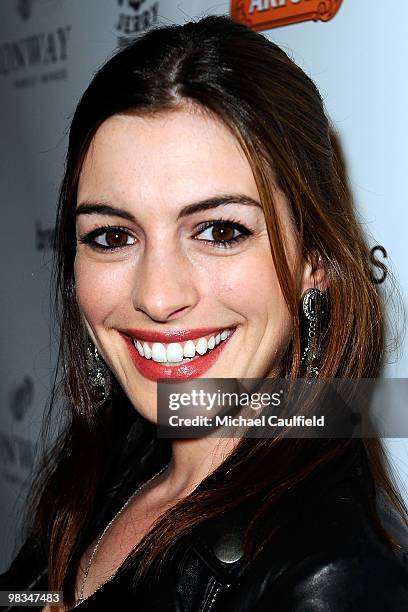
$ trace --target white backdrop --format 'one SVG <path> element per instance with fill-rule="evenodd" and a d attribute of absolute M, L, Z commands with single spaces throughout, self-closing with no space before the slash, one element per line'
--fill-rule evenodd
<path fill-rule="evenodd" d="M 49 333 L 49 280 L 52 236 L 58 188 L 62 175 L 69 122 L 79 98 L 95 71 L 120 43 L 146 27 L 184 22 L 207 14 L 229 14 L 230 6 L 227 2 L 159 0 L 2 0 L 0 7 L 0 184 L 2 219 L 1 262 L 1 296 L 0 403 L 0 572 L 8 566 L 19 531 L 16 516 L 23 505 L 41 419 L 50 392 L 55 356 L 55 347 Z M 349 167 L 353 191 L 367 231 L 386 248 L 391 266 L 399 281 L 405 304 L 408 300 L 408 272 L 404 250 L 407 219 L 407 184 L 404 178 L 406 163 L 404 146 L 408 139 L 406 112 L 408 86 L 403 68 L 408 60 L 408 41 L 406 34 L 408 3 L 398 2 L 398 10 L 387 9 L 381 0 L 343 0 L 338 13 L 328 22 L 304 22 L 271 29 L 263 33 L 284 48 L 316 82 L 324 97 L 326 106 L 341 136 Z M 405 439 L 386 440 L 390 458 L 398 471 L 401 487 L 408 484 L 408 447 Z M 408 350 L 404 339 L 399 358 L 387 365 L 386 376 L 408 377 Z M 271 5 L 285 5 L 285 0 Z"/>

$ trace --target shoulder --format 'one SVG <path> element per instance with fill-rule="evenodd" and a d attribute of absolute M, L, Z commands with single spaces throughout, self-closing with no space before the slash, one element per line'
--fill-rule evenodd
<path fill-rule="evenodd" d="M 366 610 L 372 612 L 402 612 L 408 610 L 408 568 L 398 561 L 387 556 L 373 555 L 361 552 L 346 556 L 333 554 L 321 555 L 311 555 L 284 571 L 263 593 L 255 610 L 261 612 L 271 609 L 272 601 L 275 610 L 281 612 L 316 612 L 320 611 L 343 612 L 358 612 Z"/>
<path fill-rule="evenodd" d="M 406 527 L 397 519 L 388 506 L 382 506 L 379 512 L 382 526 L 394 536 L 400 547 L 398 552 L 385 542 L 375 528 L 364 507 L 358 500 L 343 489 L 342 493 L 331 498 L 330 503 L 321 503 L 315 513 L 305 521 L 300 521 L 300 528 L 285 532 L 291 541 L 285 563 L 277 572 L 268 570 L 267 558 L 269 552 L 269 561 L 275 557 L 275 552 L 270 548 L 264 555 L 265 586 L 255 610 L 262 612 L 271 609 L 272 600 L 277 612 L 316 612 L 320 611 L 343 612 L 358 612 L 368 610 L 372 612 L 402 612 L 408 610 L 408 535 Z"/>

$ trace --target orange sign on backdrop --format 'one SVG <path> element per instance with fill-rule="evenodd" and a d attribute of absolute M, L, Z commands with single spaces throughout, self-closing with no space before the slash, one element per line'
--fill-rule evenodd
<path fill-rule="evenodd" d="M 336 14 L 343 0 L 231 0 L 231 17 L 235 20 L 243 23 L 254 30 L 264 30 L 285 25 L 312 20 L 315 21 L 328 21 Z"/>

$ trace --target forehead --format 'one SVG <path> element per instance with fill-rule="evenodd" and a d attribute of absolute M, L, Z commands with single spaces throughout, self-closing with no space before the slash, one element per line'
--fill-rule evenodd
<path fill-rule="evenodd" d="M 98 197 L 124 203 L 172 203 L 176 208 L 205 195 L 230 192 L 243 192 L 255 198 L 259 197 L 250 166 L 236 139 L 221 121 L 209 115 L 185 109 L 148 116 L 141 116 L 129 113 L 115 115 L 106 120 L 98 129 L 87 152 L 81 171 L 78 192 L 78 201 Z"/>

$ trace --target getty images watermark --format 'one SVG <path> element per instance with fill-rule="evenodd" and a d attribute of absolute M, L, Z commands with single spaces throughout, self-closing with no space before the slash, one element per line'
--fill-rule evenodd
<path fill-rule="evenodd" d="M 408 417 L 407 413 L 408 379 L 360 379 L 356 380 L 334 379 L 317 380 L 291 379 L 196 379 L 185 381 L 177 379 L 166 380 L 158 382 L 157 409 L 157 423 L 158 437 L 169 438 L 214 437 L 273 437 L 278 435 L 295 438 L 408 437 Z"/>
<path fill-rule="evenodd" d="M 263 408 L 281 407 L 283 391 L 270 393 L 229 392 L 218 389 L 214 392 L 210 392 L 203 389 L 193 389 L 189 392 L 170 392 L 168 400 L 168 407 L 170 411 L 179 412 L 181 408 L 194 409 L 205 409 L 207 413 L 214 412 L 213 416 L 198 414 L 194 416 L 182 416 L 178 413 L 168 415 L 168 424 L 172 427 L 256 427 L 268 425 L 272 427 L 285 426 L 324 426 L 324 415 L 317 418 L 315 414 L 310 418 L 300 415 L 294 415 L 290 417 L 280 417 L 276 414 L 262 414 L 258 416 L 246 416 L 239 414 L 234 416 L 230 414 L 219 414 L 220 409 L 231 408 L 248 408 L 255 413 Z"/>

